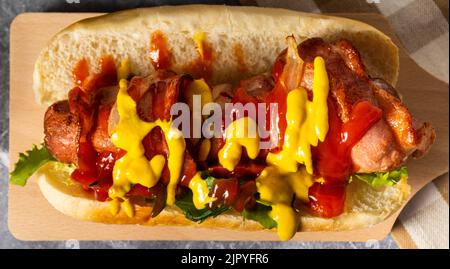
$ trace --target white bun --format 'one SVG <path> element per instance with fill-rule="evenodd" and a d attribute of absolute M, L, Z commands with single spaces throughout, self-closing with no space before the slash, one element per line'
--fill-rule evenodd
<path fill-rule="evenodd" d="M 66 170 L 61 168 L 61 164 L 49 163 L 38 172 L 38 184 L 44 196 L 56 209 L 65 214 L 78 219 L 104 223 L 119 224 L 166 225 L 195 225 L 203 227 L 248 230 L 255 230 L 264 229 L 258 223 L 250 220 L 245 220 L 239 215 L 235 213 L 225 213 L 213 218 L 209 218 L 200 224 L 188 220 L 177 207 L 167 207 L 155 218 L 149 218 L 152 207 L 135 205 L 136 215 L 132 218 L 128 217 L 122 210 L 115 216 L 110 214 L 108 203 L 95 201 L 93 195 L 83 190 L 81 186 L 70 179 L 70 173 Z M 405 179 L 391 187 L 374 188 L 359 180 L 354 180 L 347 188 L 347 196 L 345 208 L 345 212 L 338 217 L 326 219 L 309 215 L 302 212 L 300 218 L 300 231 L 338 230 L 349 230 L 367 227 L 379 223 L 399 209 L 409 196 L 410 188 Z"/>
<path fill-rule="evenodd" d="M 348 19 L 296 12 L 287 10 L 266 8 L 189 5 L 187 6 L 150 8 L 125 11 L 88 19 L 73 24 L 55 36 L 42 51 L 35 65 L 34 80 L 34 89 L 38 103 L 47 105 L 67 97 L 67 92 L 73 87 L 72 68 L 82 58 L 86 58 L 91 64 L 96 63 L 105 54 L 112 55 L 117 62 L 128 57 L 131 62 L 132 73 L 139 75 L 149 75 L 154 71 L 149 58 L 150 35 L 156 30 L 163 31 L 168 39 L 169 48 L 174 57 L 171 68 L 178 72 L 183 72 L 183 66 L 197 57 L 197 51 L 192 37 L 197 32 L 204 31 L 215 53 L 212 83 L 234 82 L 241 78 L 268 71 L 281 50 L 285 48 L 285 37 L 293 33 L 299 42 L 310 37 L 320 37 L 328 41 L 344 38 L 349 39 L 360 52 L 369 74 L 374 77 L 381 77 L 395 86 L 398 73 L 398 49 L 388 37 L 376 29 L 366 24 Z M 116 216 L 111 216 L 107 203 L 96 201 L 77 185 L 70 182 L 68 173 L 49 165 L 39 173 L 39 185 L 45 197 L 58 210 L 66 214 L 80 219 L 106 223 L 129 223 L 151 225 L 194 225 L 253 230 L 262 228 L 259 224 L 248 220 L 244 222 L 241 216 L 234 214 L 223 214 L 215 218 L 211 218 L 200 224 L 196 224 L 186 219 L 178 209 L 167 207 L 157 218 L 149 219 L 150 207 L 136 206 L 136 217 L 128 218 L 122 211 Z M 345 213 L 336 218 L 326 219 L 302 214 L 301 219 L 301 230 L 345 230 L 366 227 L 380 222 L 399 209 L 410 193 L 405 180 L 393 187 L 376 189 L 356 180 L 348 186 L 348 193 Z M 242 72 L 234 55 L 233 48 L 234 44 L 240 44 L 248 72 Z"/>
<path fill-rule="evenodd" d="M 53 37 L 39 55 L 35 65 L 33 88 L 38 102 L 46 105 L 67 98 L 67 92 L 73 87 L 72 72 L 75 65 L 81 58 L 86 58 L 94 67 L 104 54 L 112 55 L 118 61 L 128 57 L 132 65 L 132 73 L 139 75 L 148 75 L 154 72 L 149 56 L 151 34 L 159 29 L 167 36 L 169 49 L 173 55 L 172 69 L 178 72 L 183 72 L 183 66 L 195 59 L 198 54 L 192 37 L 197 32 L 205 32 L 207 40 L 213 47 L 215 58 L 213 65 L 212 83 L 232 82 L 244 77 L 265 72 L 270 69 L 276 57 L 286 46 L 285 37 L 294 33 L 298 43 L 309 37 L 320 37 L 328 41 L 344 38 L 349 39 L 360 52 L 370 76 L 382 78 L 395 85 L 398 73 L 398 49 L 389 37 L 368 24 L 348 19 L 270 8 L 191 5 L 172 7 L 168 6 L 130 10 L 82 20 L 68 27 Z M 235 44 L 241 45 L 247 72 L 242 72 L 236 60 L 234 49 Z"/>

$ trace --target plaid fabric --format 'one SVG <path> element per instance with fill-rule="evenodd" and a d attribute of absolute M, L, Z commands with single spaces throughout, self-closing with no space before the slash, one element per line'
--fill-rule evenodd
<path fill-rule="evenodd" d="M 449 5 L 448 0 L 316 0 L 279 1 L 265 0 L 242 0 L 240 4 L 270 7 L 280 7 L 308 12 L 325 13 L 346 13 L 361 12 L 380 13 L 386 17 L 400 41 L 412 58 L 423 68 L 438 78 L 448 83 L 449 69 L 449 27 L 448 23 Z M 391 234 L 401 248 L 449 248 L 449 175 L 446 173 L 421 190 L 409 203 L 401 214 Z"/>

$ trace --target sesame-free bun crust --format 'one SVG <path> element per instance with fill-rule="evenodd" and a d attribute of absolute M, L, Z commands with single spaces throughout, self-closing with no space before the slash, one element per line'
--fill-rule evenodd
<path fill-rule="evenodd" d="M 191 5 L 187 6 L 167 6 L 129 10 L 87 19 L 74 23 L 53 37 L 41 52 L 35 64 L 33 87 L 38 103 L 48 105 L 59 100 L 66 99 L 68 91 L 74 86 L 72 72 L 75 64 L 84 57 L 94 68 L 102 56 L 107 54 L 113 56 L 117 62 L 125 58 L 130 58 L 132 74 L 147 76 L 154 71 L 149 55 L 151 34 L 157 30 L 163 31 L 168 40 L 168 47 L 173 56 L 172 69 L 177 72 L 185 72 L 187 65 L 199 56 L 192 36 L 198 32 L 205 32 L 207 41 L 211 46 L 214 54 L 212 83 L 234 82 L 244 77 L 269 71 L 276 57 L 286 46 L 285 37 L 294 33 L 298 43 L 310 37 L 320 37 L 328 41 L 345 38 L 351 41 L 361 54 L 369 74 L 373 77 L 383 78 L 394 86 L 397 80 L 399 59 L 398 49 L 389 37 L 373 27 L 358 21 L 342 18 L 272 8 Z M 244 68 L 235 55 L 235 46 L 241 46 Z"/>
<path fill-rule="evenodd" d="M 104 223 L 117 224 L 168 225 L 192 225 L 213 228 L 224 228 L 244 230 L 257 230 L 264 229 L 257 222 L 243 219 L 240 215 L 232 211 L 224 213 L 214 218 L 209 218 L 200 224 L 188 220 L 178 208 L 168 206 L 155 218 L 149 218 L 152 207 L 135 205 L 135 216 L 131 219 L 122 210 L 114 217 L 110 212 L 108 203 L 96 201 L 91 193 L 84 191 L 81 186 L 70 179 L 70 173 L 66 170 L 60 169 L 61 165 L 53 163 L 49 163 L 38 172 L 38 184 L 44 196 L 56 209 L 65 214 L 78 219 Z M 348 185 L 345 212 L 338 217 L 327 219 L 306 214 L 306 210 L 302 210 L 300 216 L 300 231 L 349 230 L 371 226 L 382 221 L 399 209 L 410 193 L 410 188 L 405 179 L 391 187 L 374 188 L 363 182 L 356 180 Z"/>
<path fill-rule="evenodd" d="M 214 6 L 193 5 L 188 6 L 146 8 L 119 12 L 80 21 L 68 27 L 53 37 L 41 52 L 35 64 L 33 87 L 38 104 L 48 105 L 56 101 L 66 99 L 68 91 L 73 87 L 72 69 L 80 59 L 85 58 L 93 68 L 103 55 L 110 55 L 118 62 L 126 58 L 130 60 L 132 74 L 146 76 L 154 72 L 149 56 L 151 34 L 158 29 L 168 38 L 168 46 L 173 56 L 171 68 L 178 73 L 184 72 L 186 64 L 194 60 L 198 55 L 193 38 L 194 33 L 203 31 L 214 52 L 212 83 L 235 82 L 242 78 L 269 71 L 277 55 L 286 47 L 285 37 L 294 33 L 298 43 L 310 37 L 320 37 L 328 41 L 344 38 L 350 40 L 359 51 L 370 76 L 382 78 L 395 85 L 398 73 L 398 49 L 386 35 L 369 25 L 348 19 L 270 8 Z M 105 223 L 156 225 L 189 225 L 246 230 L 263 229 L 257 222 L 244 219 L 236 213 L 228 212 L 198 224 L 186 219 L 181 211 L 174 207 L 167 207 L 155 218 L 149 218 L 151 207 L 135 206 L 136 216 L 129 219 L 122 210 L 117 216 L 110 215 L 108 203 L 95 201 L 92 196 L 70 180 L 70 174 L 58 165 L 48 164 L 38 174 L 39 186 L 46 199 L 58 210 L 65 214 L 79 219 Z M 335 218 L 326 219 L 309 215 L 303 209 L 300 214 L 301 221 L 300 230 L 305 231 L 332 230 L 347 230 L 371 226 L 382 221 L 399 209 L 408 196 L 410 189 L 405 179 L 395 186 L 376 189 L 355 179 L 348 187 L 345 213 Z M 245 69 L 241 68 L 234 51 L 236 44 L 242 48 Z"/>

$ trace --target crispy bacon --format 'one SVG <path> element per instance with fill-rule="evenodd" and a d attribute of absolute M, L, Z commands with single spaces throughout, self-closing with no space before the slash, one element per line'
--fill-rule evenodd
<path fill-rule="evenodd" d="M 115 147 L 110 138 L 108 127 L 109 119 L 111 112 L 112 108 L 112 104 L 101 104 L 97 113 L 96 126 L 94 131 L 92 135 L 92 143 L 96 151 L 99 152 L 107 151 L 112 152 L 117 152 L 119 149 Z"/>
<path fill-rule="evenodd" d="M 132 78 L 130 82 L 127 90 L 129 95 L 132 97 L 135 102 L 138 102 L 141 98 L 144 93 L 148 91 L 151 85 L 159 81 L 167 79 L 177 75 L 173 72 L 169 70 L 160 70 L 162 69 L 158 70 L 153 74 L 145 77 L 135 76 Z"/>
<path fill-rule="evenodd" d="M 150 76 L 146 77 L 134 76 L 129 83 L 127 91 L 134 101 L 137 102 L 141 99 L 141 96 L 149 89 L 151 82 L 152 84 L 153 78 Z"/>
<path fill-rule="evenodd" d="M 141 119 L 151 122 L 159 119 L 167 121 L 171 119 L 170 110 L 172 106 L 178 101 L 180 90 L 186 88 L 193 79 L 187 75 L 178 75 L 167 78 L 163 80 L 159 80 L 151 84 L 146 92 L 140 98 L 137 105 L 137 110 Z"/>
<path fill-rule="evenodd" d="M 239 103 L 285 102 L 286 96 L 274 91 L 276 82 L 284 78 L 288 84 L 305 87 L 308 91 L 311 98 L 313 83 L 313 62 L 316 55 L 324 58 L 330 82 L 330 98 L 336 106 L 336 119 L 343 123 L 349 122 L 354 106 L 363 100 L 383 110 L 383 118 L 373 125 L 351 150 L 351 157 L 355 172 L 381 172 L 390 170 L 403 164 L 408 156 L 420 157 L 426 153 L 435 139 L 435 133 L 430 124 L 415 120 L 404 105 L 395 89 L 383 80 L 370 78 L 358 52 L 347 39 L 331 43 L 315 38 L 306 40 L 297 47 L 301 62 L 294 69 L 302 72 L 282 73 L 286 64 L 286 50 L 277 57 L 271 77 L 264 74 L 240 81 L 235 91 L 231 91 L 228 85 L 213 91 L 214 100 L 224 103 L 229 101 Z M 117 86 L 98 89 L 98 85 L 110 86 L 112 78 L 116 79 L 111 68 L 106 85 L 99 84 L 93 79 L 90 83 L 93 87 L 82 86 L 72 89 L 69 95 L 69 100 L 56 103 L 47 110 L 44 121 L 45 133 L 45 142 L 50 152 L 60 161 L 79 165 L 77 153 L 83 148 L 79 143 L 92 142 L 96 152 L 115 152 L 119 150 L 111 143 L 110 134 L 119 119 L 114 103 L 117 93 Z M 137 104 L 138 115 L 143 120 L 151 122 L 159 119 L 166 121 L 171 119 L 170 110 L 173 104 L 180 101 L 180 95 L 193 79 L 188 75 L 178 75 L 171 71 L 158 70 L 153 75 L 146 77 L 133 77 L 129 84 L 128 92 Z M 264 161 L 268 151 L 263 149 L 256 160 L 248 160 L 244 149 L 241 161 L 232 172 L 217 164 L 217 155 L 224 142 L 223 138 L 212 138 L 208 158 L 205 164 L 210 174 L 218 178 L 256 178 L 266 166 Z M 145 151 L 145 155 L 149 160 L 159 154 L 168 157 L 169 151 L 162 129 L 156 126 L 142 141 Z M 180 178 L 180 188 L 187 187 L 190 180 L 197 171 L 197 162 L 193 159 L 188 147 L 184 155 L 182 174 Z M 255 190 L 254 181 L 246 182 L 248 191 L 240 199 L 236 209 L 241 210 L 249 203 Z M 161 184 L 168 184 L 170 174 L 166 162 L 161 178 Z M 151 190 L 135 186 L 129 196 L 140 195 L 142 191 L 146 193 Z M 86 91 L 83 87 L 91 89 Z"/>
<path fill-rule="evenodd" d="M 337 106 L 337 111 L 342 122 L 347 122 L 350 118 L 351 112 L 355 104 L 361 101 L 367 101 L 383 110 L 383 120 L 370 129 L 367 133 L 355 146 L 352 152 L 352 158 L 357 172 L 376 172 L 387 171 L 402 164 L 411 153 L 415 157 L 423 156 L 434 141 L 435 136 L 433 128 L 427 123 L 422 123 L 413 119 L 407 108 L 403 105 L 396 90 L 382 79 L 372 79 L 367 75 L 366 70 L 359 53 L 348 40 L 342 40 L 332 43 L 328 43 L 318 38 L 313 38 L 305 41 L 298 46 L 299 54 L 304 61 L 303 77 L 300 85 L 307 89 L 312 95 L 313 73 L 314 75 L 313 62 L 315 57 L 320 56 L 325 59 L 327 71 L 330 81 L 330 94 Z M 267 96 L 265 90 L 261 95 L 252 93 L 252 89 L 258 88 L 262 84 L 259 76 L 241 82 L 233 96 L 233 102 L 252 103 L 259 102 Z M 278 56 L 273 69 L 272 76 L 275 80 L 279 79 L 286 62 L 286 49 Z M 223 143 L 216 143 L 216 146 L 222 146 Z M 217 149 L 212 151 L 216 153 Z"/>
<path fill-rule="evenodd" d="M 80 122 L 81 128 L 80 139 L 85 141 L 85 138 L 91 131 L 94 125 L 95 107 L 98 103 L 96 99 L 96 94 L 92 92 L 85 92 L 81 87 L 75 87 L 69 92 L 69 96 L 68 100 L 70 113 L 77 116 Z"/>
<path fill-rule="evenodd" d="M 145 155 L 148 160 L 151 160 L 154 156 L 159 155 L 163 155 L 167 159 L 168 154 L 169 152 L 167 144 L 162 130 L 160 127 L 156 127 L 151 130 L 151 132 L 145 136 L 142 142 L 145 150 Z M 162 171 L 161 179 L 164 184 L 168 184 L 170 178 L 169 169 L 168 171 L 167 160 Z"/>
<path fill-rule="evenodd" d="M 412 154 L 413 158 L 420 158 L 424 156 L 430 149 L 436 138 L 435 130 L 434 129 L 429 122 L 420 122 L 416 120 L 414 120 L 413 124 L 416 131 L 416 136 L 418 141 L 416 145 L 415 149 Z"/>
<path fill-rule="evenodd" d="M 150 122 L 159 119 L 167 121 L 170 120 L 170 110 L 173 104 L 178 102 L 180 91 L 184 90 L 192 80 L 191 76 L 183 75 L 176 75 L 168 77 L 171 73 L 160 71 L 155 82 L 150 83 L 148 78 L 143 79 L 139 78 L 131 81 L 128 91 L 136 97 L 140 95 L 137 105 L 138 116 L 142 119 Z M 155 127 L 142 141 L 145 151 L 145 155 L 149 160 L 159 154 L 165 156 L 167 161 L 169 150 L 165 139 L 164 134 L 160 127 Z M 183 186 L 188 186 L 190 179 L 196 174 L 196 164 L 187 150 L 184 155 L 184 160 L 181 174 L 180 181 Z M 161 180 L 164 184 L 168 184 L 170 177 L 170 172 L 166 162 L 161 176 Z"/>
<path fill-rule="evenodd" d="M 145 155 L 149 160 L 151 159 L 156 155 L 160 154 L 166 156 L 167 156 L 169 151 L 168 148 L 166 141 L 164 137 L 164 133 L 160 127 L 154 127 L 150 132 L 150 133 L 145 136 L 142 142 L 143 145 L 145 150 Z"/>
<path fill-rule="evenodd" d="M 257 75 L 244 80 L 241 80 L 233 97 L 233 102 L 240 102 L 244 104 L 249 102 L 256 103 L 265 103 L 269 92 L 273 89 L 274 83 L 272 78 L 266 74 Z"/>
<path fill-rule="evenodd" d="M 392 131 L 394 137 L 402 152 L 407 156 L 411 155 L 415 158 L 419 158 L 426 154 L 435 140 L 435 132 L 433 128 L 429 123 L 420 121 L 414 118 L 410 113 L 407 107 L 403 104 L 397 91 L 390 85 L 382 79 L 371 79 L 371 86 L 376 97 L 380 108 L 383 110 L 386 122 Z"/>
<path fill-rule="evenodd" d="M 341 46 L 333 45 L 327 43 L 321 39 L 317 38 L 313 38 L 305 41 L 299 45 L 299 53 L 306 63 L 304 77 L 301 85 L 309 90 L 312 90 L 313 72 L 313 62 L 315 57 L 320 56 L 325 60 L 326 67 L 330 82 L 330 92 L 334 99 L 338 107 L 338 112 L 340 117 L 343 122 L 348 122 L 352 107 L 354 103 L 364 100 L 369 101 L 372 105 L 377 105 L 377 101 L 369 85 L 369 77 L 365 74 L 363 64 L 354 62 L 360 59 L 356 50 L 352 53 L 349 53 L 351 45 L 343 41 L 337 43 L 346 45 L 346 49 L 343 53 Z M 342 55 L 351 55 L 352 58 L 343 59 Z M 347 62 L 351 63 L 350 67 L 347 66 Z"/>
<path fill-rule="evenodd" d="M 96 91 L 86 92 L 81 87 L 75 87 L 69 93 L 69 97 L 67 101 L 61 101 L 54 104 L 47 109 L 44 120 L 44 130 L 45 136 L 44 140 L 52 155 L 58 160 L 65 163 L 72 163 L 76 165 L 81 165 L 81 161 L 80 156 L 78 156 L 80 144 L 90 144 L 91 132 L 95 124 L 95 119 L 96 107 L 98 103 Z M 91 145 L 84 145 L 82 149 L 92 149 Z M 83 164 L 87 163 L 83 161 Z"/>
<path fill-rule="evenodd" d="M 240 81 L 238 86 L 232 94 L 228 89 L 222 97 L 219 93 L 214 101 L 218 100 L 224 110 L 223 104 L 220 101 L 232 103 L 240 103 L 244 105 L 251 102 L 257 106 L 260 103 L 266 103 L 268 95 L 274 86 L 273 78 L 266 74 L 258 75 Z M 214 163 L 217 162 L 217 156 L 220 150 L 225 144 L 223 137 L 214 137 L 210 139 L 211 143 L 211 147 L 207 158 L 210 163 Z M 264 160 L 268 153 L 269 152 L 263 149 L 257 159 Z M 225 128 L 223 125 L 221 131 L 225 132 Z M 221 124 L 225 124 L 224 118 Z M 243 159 L 245 159 L 246 154 L 244 153 Z"/>
<path fill-rule="evenodd" d="M 233 206 L 236 211 L 241 212 L 245 209 L 251 208 L 255 206 L 256 201 L 255 196 L 254 196 L 257 191 L 257 189 L 256 184 L 254 180 L 251 180 L 246 182 L 239 187 L 239 192 L 238 196 L 234 202 Z"/>
<path fill-rule="evenodd" d="M 190 181 L 194 176 L 197 172 L 197 166 L 189 151 L 185 151 L 183 165 L 181 173 L 180 184 L 183 186 L 188 187 Z"/>
<path fill-rule="evenodd" d="M 211 176 L 218 178 L 230 178 L 235 177 L 239 178 L 243 177 L 256 178 L 262 171 L 266 167 L 265 163 L 254 161 L 249 161 L 245 160 L 240 162 L 233 171 L 229 171 L 220 165 L 214 165 L 207 168 Z"/>
<path fill-rule="evenodd" d="M 339 116 L 343 122 L 347 122 L 354 104 L 363 100 L 367 101 L 383 110 L 383 120 L 371 128 L 367 133 L 354 147 L 352 151 L 352 159 L 358 172 L 378 172 L 387 171 L 403 164 L 408 155 L 416 151 L 418 156 L 427 151 L 434 139 L 434 130 L 427 123 L 419 124 L 422 128 L 414 126 L 412 116 L 400 100 L 396 91 L 385 82 L 378 79 L 372 80 L 367 74 L 358 51 L 353 47 L 349 41 L 341 40 L 331 44 L 327 43 L 321 39 L 316 38 L 307 40 L 299 45 L 299 54 L 305 61 L 305 68 L 303 80 L 301 85 L 311 91 L 313 78 L 313 61 L 316 56 L 324 57 L 330 82 L 330 92 L 337 106 Z"/>

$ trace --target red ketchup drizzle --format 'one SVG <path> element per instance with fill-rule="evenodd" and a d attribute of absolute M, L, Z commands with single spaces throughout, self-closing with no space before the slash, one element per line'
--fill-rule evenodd
<path fill-rule="evenodd" d="M 349 121 L 345 123 L 341 122 L 338 116 L 334 102 L 328 99 L 329 119 L 329 130 L 326 138 L 324 142 L 319 144 L 315 150 L 316 164 L 316 173 L 320 176 L 324 178 L 325 182 L 321 183 L 316 182 L 309 190 L 310 206 L 315 213 L 323 217 L 333 217 L 342 213 L 344 209 L 345 197 L 345 191 L 349 176 L 353 171 L 351 156 L 351 149 L 365 134 L 371 127 L 381 119 L 382 115 L 382 111 L 367 101 L 361 101 L 354 104 Z"/>
<path fill-rule="evenodd" d="M 249 180 L 240 186 L 237 177 L 248 175 L 252 177 L 256 177 L 264 169 L 265 165 L 258 166 L 257 164 L 244 164 L 244 167 L 241 164 L 236 167 L 232 173 L 220 166 L 208 168 L 214 177 L 225 177 L 228 179 L 215 179 L 211 197 L 219 198 L 213 203 L 212 207 L 222 204 L 232 206 L 236 211 L 241 212 L 247 208 L 251 208 L 255 205 L 256 201 L 254 196 L 257 191 L 255 180 Z M 277 124 L 272 125 L 270 119 L 270 106 L 267 107 L 266 129 L 274 130 L 271 133 L 277 132 L 278 134 L 276 147 L 272 148 L 271 151 L 275 152 L 280 150 L 283 143 L 286 126 L 286 118 L 285 120 L 287 91 L 279 81 L 278 75 L 273 77 L 277 83 L 267 97 L 267 103 L 278 103 L 278 117 L 276 121 Z M 232 103 L 240 103 L 244 104 L 251 103 L 258 104 L 258 100 L 254 97 L 250 95 L 243 89 L 238 86 L 232 99 Z M 244 64 L 240 54 L 242 49 L 238 45 L 234 47 L 236 59 Z M 275 65 L 274 72 L 282 72 L 285 63 Z M 242 117 L 249 115 L 233 115 L 233 120 Z M 276 71 L 277 66 L 280 70 Z"/>
<path fill-rule="evenodd" d="M 315 174 L 324 178 L 324 183 L 315 183 L 309 190 L 309 196 L 310 200 L 309 205 L 313 212 L 323 217 L 333 217 L 342 213 L 344 209 L 346 192 L 346 187 L 349 176 L 353 171 L 351 156 L 351 149 L 364 135 L 373 125 L 381 119 L 382 115 L 382 111 L 367 101 L 362 101 L 354 104 L 349 121 L 343 124 L 338 116 L 334 102 L 329 97 L 328 101 L 329 117 L 329 130 L 326 138 L 324 142 L 319 144 L 316 148 L 312 148 L 315 164 Z M 276 59 L 272 69 L 272 77 L 277 83 L 268 98 L 268 102 L 277 102 L 279 114 L 277 129 L 279 137 L 278 147 L 270 151 L 279 151 L 283 144 L 286 122 L 285 118 L 286 110 L 286 103 L 287 91 L 280 85 L 279 80 L 285 65 L 285 61 L 283 53 Z"/>
<path fill-rule="evenodd" d="M 214 180 L 214 184 L 212 189 L 212 193 L 211 197 L 213 197 L 217 198 L 217 200 L 213 202 L 213 207 L 222 204 L 226 204 L 224 205 L 230 206 L 233 204 L 236 199 L 239 192 L 239 183 L 237 179 L 238 178 L 232 178 L 228 179 L 218 179 Z"/>
<path fill-rule="evenodd" d="M 255 206 L 256 200 L 254 195 L 257 191 L 255 180 L 251 180 L 246 182 L 239 187 L 239 193 L 236 199 L 233 204 L 233 207 L 236 211 L 241 212 L 245 209 L 251 208 Z"/>
<path fill-rule="evenodd" d="M 193 76 L 194 79 L 198 79 L 203 78 L 208 81 L 211 77 L 213 72 L 212 64 L 214 59 L 213 54 L 213 50 L 210 44 L 202 39 L 203 57 L 199 54 L 197 58 L 190 63 L 182 69 Z"/>
<path fill-rule="evenodd" d="M 213 188 L 210 194 L 211 198 L 212 196 L 218 199 L 212 203 L 211 207 L 216 207 L 222 205 L 231 206 L 238 212 L 242 212 L 246 208 L 251 208 L 255 205 L 256 201 L 254 196 L 257 191 L 255 182 L 254 180 L 250 180 L 240 185 L 238 179 L 234 177 L 227 179 L 216 179 L 214 182 Z"/>
<path fill-rule="evenodd" d="M 282 74 L 286 63 L 285 58 L 286 53 L 282 52 L 277 58 L 272 68 L 272 78 L 276 83 L 274 87 L 267 97 L 267 104 L 274 103 L 278 104 L 278 117 L 275 122 L 277 123 L 273 126 L 270 121 L 270 105 L 266 109 L 266 113 L 267 117 L 266 120 L 266 124 L 271 133 L 277 133 L 277 142 L 276 146 L 270 149 L 270 152 L 275 153 L 279 152 L 282 148 L 284 141 L 284 136 L 287 125 L 286 118 L 288 89 L 283 86 L 280 80 Z"/>
<path fill-rule="evenodd" d="M 97 90 L 103 87 L 112 86 L 117 84 L 117 72 L 115 62 L 111 55 L 105 55 L 100 59 L 99 66 L 99 72 L 94 74 L 90 74 L 89 62 L 85 59 L 81 59 L 75 66 L 73 70 L 72 75 L 74 81 L 76 85 L 80 86 L 85 92 L 89 92 Z"/>
<path fill-rule="evenodd" d="M 233 52 L 236 59 L 236 61 L 238 64 L 238 68 L 240 72 L 245 73 L 248 71 L 245 61 L 244 53 L 242 47 L 240 43 L 236 43 L 233 47 Z"/>
<path fill-rule="evenodd" d="M 275 85 L 271 92 L 267 95 L 267 104 L 275 103 L 278 104 L 278 117 L 275 122 L 275 124 L 271 124 L 270 105 L 266 106 L 266 124 L 269 128 L 272 137 L 275 132 L 277 135 L 277 141 L 276 146 L 271 148 L 269 151 L 275 153 L 280 151 L 284 142 L 284 136 L 287 125 L 286 119 L 287 103 L 287 99 L 288 91 L 282 84 L 279 79 Z"/>
<path fill-rule="evenodd" d="M 73 77 L 73 79 L 76 85 L 81 86 L 82 84 L 86 79 L 89 75 L 89 65 L 87 60 L 85 59 L 81 59 L 75 66 L 72 73 Z"/>
<path fill-rule="evenodd" d="M 165 36 L 161 31 L 157 30 L 157 31 L 153 32 L 151 36 L 150 53 L 150 58 L 151 62 L 155 69 L 169 69 L 171 64 L 171 60 L 172 56 L 167 46 L 167 40 Z"/>
<path fill-rule="evenodd" d="M 112 170 L 116 160 L 123 156 L 125 152 L 122 150 L 116 153 L 110 152 L 104 152 L 98 153 L 94 148 L 91 141 L 91 133 L 93 128 L 96 109 L 98 107 L 97 92 L 100 88 L 111 86 L 117 84 L 117 73 L 115 63 L 111 56 L 106 55 L 102 57 L 99 63 L 99 72 L 94 74 L 90 74 L 89 65 L 86 59 L 80 60 L 75 66 L 73 73 L 73 77 L 74 81 L 77 86 L 69 92 L 69 104 L 71 112 L 79 116 L 81 128 L 78 151 L 78 166 L 71 175 L 73 179 L 81 184 L 85 189 L 94 191 L 96 200 L 105 201 L 108 197 L 108 190 L 112 184 Z"/>
<path fill-rule="evenodd" d="M 98 153 L 94 151 L 83 152 L 79 152 L 79 155 L 83 157 L 79 159 L 92 161 L 92 166 L 87 171 L 85 167 L 79 166 L 71 175 L 71 177 L 82 185 L 84 189 L 94 191 L 95 196 L 96 200 L 103 201 L 107 200 L 108 196 L 108 191 L 112 184 L 112 173 L 115 162 L 125 154 L 125 151 L 122 150 L 116 153 L 114 152 L 106 152 Z"/>
<path fill-rule="evenodd" d="M 150 188 L 148 188 L 139 184 L 135 184 L 127 194 L 127 196 L 132 197 L 143 197 L 151 199 L 153 199 L 154 202 L 152 210 L 151 217 L 155 217 L 163 210 L 165 206 L 166 196 L 166 189 L 163 183 L 159 182 L 154 186 Z"/>

